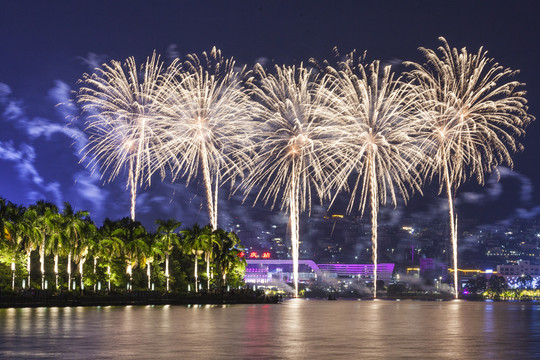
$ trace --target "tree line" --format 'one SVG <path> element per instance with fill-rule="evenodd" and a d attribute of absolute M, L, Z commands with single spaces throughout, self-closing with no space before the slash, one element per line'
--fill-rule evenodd
<path fill-rule="evenodd" d="M 96 225 L 87 211 L 73 209 L 70 203 L 64 202 L 62 210 L 52 203 L 41 200 L 25 208 L 0 197 L 0 289 L 91 290 L 95 291 L 142 290 L 157 290 L 178 292 L 223 289 L 228 286 L 242 286 L 246 263 L 244 258 L 240 256 L 244 249 L 236 233 L 197 224 L 181 230 L 181 222 L 174 219 L 156 220 L 157 228 L 155 232 L 148 231 L 142 224 L 127 217 L 119 220 L 105 219 L 101 226 Z M 199 274 L 199 263 L 204 263 L 205 269 Z"/>

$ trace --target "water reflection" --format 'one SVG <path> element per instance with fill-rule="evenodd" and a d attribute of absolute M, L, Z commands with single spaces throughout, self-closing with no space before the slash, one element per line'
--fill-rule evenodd
<path fill-rule="evenodd" d="M 447 302 L 393 301 L 334 301 L 293 299 L 277 305 L 193 306 L 150 306 L 13 309 L 0 309 L 0 358 L 15 359 L 39 358 L 50 359 L 139 359 L 143 358 L 228 359 L 333 359 L 344 358 L 387 359 L 391 358 L 410 359 L 533 359 L 540 356 L 540 305 L 533 303 L 512 303 L 451 301 Z"/>

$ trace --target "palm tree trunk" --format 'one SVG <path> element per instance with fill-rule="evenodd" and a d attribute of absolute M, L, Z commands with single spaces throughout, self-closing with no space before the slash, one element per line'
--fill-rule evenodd
<path fill-rule="evenodd" d="M 31 285 L 31 251 L 27 251 L 27 264 L 28 282 L 28 289 L 30 289 Z"/>
<path fill-rule="evenodd" d="M 58 288 L 58 281 L 59 277 L 58 270 L 58 254 L 55 254 L 54 259 L 55 265 L 54 263 L 55 280 L 55 286 L 57 290 Z"/>
<path fill-rule="evenodd" d="M 93 276 L 94 274 L 94 292 L 96 292 L 97 284 L 96 275 L 98 256 L 94 257 Z"/>
<path fill-rule="evenodd" d="M 168 293 L 169 291 L 169 254 L 167 251 L 166 256 L 165 268 L 166 284 L 166 289 Z"/>
<path fill-rule="evenodd" d="M 129 286 L 128 286 L 130 291 L 132 291 L 132 266 L 133 265 L 129 264 L 127 266 L 127 272 L 129 275 Z"/>
<path fill-rule="evenodd" d="M 80 278 L 80 291 L 82 292 L 84 289 L 84 281 L 83 274 L 84 262 L 86 261 L 81 259 L 79 266 Z"/>
<path fill-rule="evenodd" d="M 110 265 L 110 261 L 107 266 L 108 282 L 108 292 L 112 291 L 111 290 L 111 278 Z"/>
<path fill-rule="evenodd" d="M 71 290 L 71 250 L 68 255 L 67 269 L 68 277 L 68 290 Z"/>
<path fill-rule="evenodd" d="M 194 270 L 195 286 L 195 292 L 198 292 L 198 271 L 197 273 L 198 267 L 198 258 L 196 253 L 195 258 Z"/>
<path fill-rule="evenodd" d="M 43 236 L 40 251 L 40 261 L 41 279 L 42 277 L 41 285 L 41 289 L 44 289 L 45 283 L 45 236 Z"/>
<path fill-rule="evenodd" d="M 12 277 L 12 290 L 16 289 L 15 288 L 15 273 L 16 267 L 15 262 L 13 262 L 11 263 Z"/>
<path fill-rule="evenodd" d="M 206 263 L 207 281 L 207 291 L 210 291 L 210 255 L 207 255 L 206 258 Z"/>
<path fill-rule="evenodd" d="M 147 269 L 148 285 L 148 290 L 152 289 L 151 288 L 151 263 L 147 263 Z"/>

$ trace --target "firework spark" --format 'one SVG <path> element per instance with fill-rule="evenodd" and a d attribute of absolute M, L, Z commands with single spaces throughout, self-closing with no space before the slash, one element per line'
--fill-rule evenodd
<path fill-rule="evenodd" d="M 89 135 L 89 143 L 84 149 L 83 161 L 90 157 L 89 166 L 100 167 L 104 178 L 108 172 L 107 182 L 113 181 L 127 166 L 128 176 L 126 187 L 130 189 L 131 201 L 131 217 L 134 221 L 137 189 L 145 183 L 150 184 L 151 175 L 159 170 L 164 174 L 163 162 L 158 160 L 161 156 L 158 150 L 162 147 L 161 138 L 161 121 L 157 114 L 163 76 L 163 63 L 155 52 L 139 70 L 133 58 L 128 58 L 124 63 L 113 61 L 96 70 L 92 75 L 84 74 L 77 99 L 84 112 L 89 113 L 86 130 Z"/>
<path fill-rule="evenodd" d="M 524 128 L 535 118 L 527 114 L 525 92 L 518 89 L 524 84 L 507 79 L 517 73 L 494 62 L 481 47 L 476 54 L 450 47 L 444 38 L 440 38 L 443 44 L 438 48 L 438 52 L 428 49 L 420 48 L 426 59 L 427 64 L 406 63 L 413 68 L 408 74 L 416 83 L 420 91 L 423 116 L 426 120 L 426 124 L 421 130 L 421 135 L 425 138 L 428 157 L 424 173 L 430 181 L 436 176 L 439 178 L 439 192 L 446 191 L 448 199 L 453 257 L 455 297 L 458 297 L 457 221 L 453 201 L 458 187 L 470 177 L 475 177 L 479 184 L 484 185 L 485 176 L 502 164 L 513 165 L 510 153 L 522 150 L 522 146 L 515 138 L 524 135 Z"/>
<path fill-rule="evenodd" d="M 339 84 L 337 88 L 340 112 L 346 121 L 348 135 L 340 145 L 340 174 L 334 177 L 338 189 L 347 190 L 347 179 L 352 175 L 356 178 L 352 187 L 348 209 L 350 213 L 358 199 L 358 209 L 363 214 L 369 199 L 372 227 L 372 257 L 374 265 L 374 298 L 377 290 L 377 216 L 380 204 L 386 205 L 388 196 L 395 207 L 399 193 L 406 203 L 410 192 L 420 191 L 421 182 L 416 166 L 420 161 L 422 154 L 415 138 L 415 134 L 418 124 L 413 115 L 417 100 L 412 94 L 409 85 L 394 77 L 389 65 L 380 71 L 379 61 L 375 61 L 368 65 L 363 64 L 362 57 L 355 65 L 354 52 L 346 60 L 339 65 L 338 69 L 326 68 L 329 72 L 335 76 Z"/>
<path fill-rule="evenodd" d="M 248 132 L 251 126 L 250 99 L 242 85 L 245 74 L 244 69 L 236 70 L 234 59 L 224 59 L 220 51 L 215 48 L 208 54 L 203 52 L 202 60 L 196 55 L 190 55 L 184 63 L 177 61 L 170 66 L 176 69 L 165 83 L 163 96 L 161 113 L 167 120 L 161 152 L 173 166 L 173 182 L 176 177 L 185 177 L 187 184 L 201 172 L 205 188 L 210 223 L 213 229 L 217 229 L 218 209 L 218 188 L 224 180 L 230 179 L 233 184 L 235 176 L 240 174 L 243 167 L 239 164 L 245 163 L 245 150 L 250 148 Z"/>
<path fill-rule="evenodd" d="M 312 71 L 302 67 L 275 67 L 275 74 L 267 74 L 261 65 L 256 65 L 255 70 L 256 79 L 251 93 L 259 105 L 256 109 L 255 148 L 254 155 L 250 168 L 250 173 L 243 185 L 247 194 L 258 187 L 254 204 L 261 200 L 264 204 L 270 203 L 273 209 L 277 202 L 281 204 L 281 209 L 288 208 L 290 219 L 295 296 L 298 295 L 299 214 L 310 209 L 313 189 L 321 201 L 328 196 L 328 186 L 330 176 L 335 168 L 335 150 L 340 139 L 344 134 L 334 119 L 331 103 L 333 97 L 327 95 L 326 80 L 318 82 Z"/>

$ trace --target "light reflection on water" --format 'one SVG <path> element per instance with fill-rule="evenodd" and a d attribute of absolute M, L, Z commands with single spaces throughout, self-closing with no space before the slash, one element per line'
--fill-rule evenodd
<path fill-rule="evenodd" d="M 333 301 L 292 299 L 281 304 L 216 306 L 201 305 L 185 306 L 151 306 L 0 309 L 0 359 L 42 358 L 47 359 L 167 359 L 171 358 L 194 359 L 341 359 L 357 358 L 370 359 L 540 359 L 540 304 L 530 303 L 469 302 L 463 301 L 437 302 L 403 301 Z"/>

